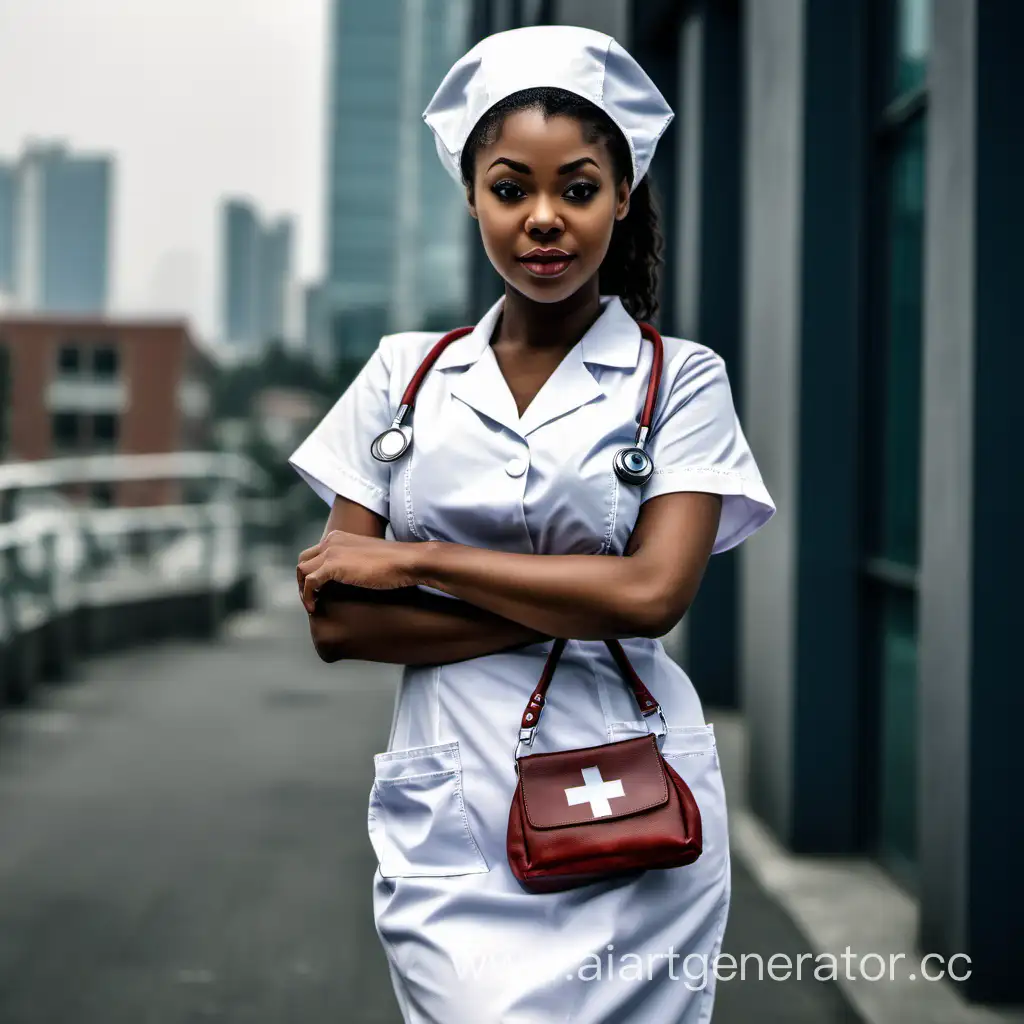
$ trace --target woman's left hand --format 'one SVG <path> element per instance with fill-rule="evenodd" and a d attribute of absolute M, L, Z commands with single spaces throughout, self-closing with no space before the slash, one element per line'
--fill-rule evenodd
<path fill-rule="evenodd" d="M 381 590 L 413 586 L 420 582 L 416 572 L 418 544 L 385 540 L 333 529 L 316 545 L 302 552 L 297 567 L 297 576 L 302 602 L 308 613 L 313 613 L 316 603 L 316 591 L 330 580 L 363 588 Z"/>

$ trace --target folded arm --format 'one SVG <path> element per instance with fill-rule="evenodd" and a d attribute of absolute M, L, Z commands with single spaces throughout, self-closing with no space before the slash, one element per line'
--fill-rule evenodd
<path fill-rule="evenodd" d="M 426 593 L 415 587 L 387 590 L 372 590 L 331 582 L 324 587 L 314 610 L 309 616 L 311 636 L 319 657 L 329 662 L 345 659 L 409 665 L 447 664 L 544 641 L 551 637 L 465 602 Z M 382 539 L 387 521 L 354 502 L 339 496 L 335 501 L 323 535 L 334 530 Z"/>
<path fill-rule="evenodd" d="M 311 633 L 319 656 L 326 661 L 349 659 L 408 665 L 448 664 L 550 639 L 538 632 L 466 603 L 424 593 L 414 588 L 408 591 L 367 591 L 352 587 L 334 588 L 330 583 L 310 619 Z"/>
<path fill-rule="evenodd" d="M 701 492 L 680 492 L 660 495 L 643 504 L 624 557 L 601 555 L 540 555 L 505 552 L 441 542 L 393 543 L 329 523 L 321 543 L 303 553 L 297 572 L 304 602 L 315 618 L 318 590 L 333 581 L 381 591 L 397 591 L 421 582 L 546 637 L 604 639 L 663 635 L 685 614 L 698 590 L 716 537 L 721 511 L 721 495 Z M 362 508 L 362 515 L 378 517 Z"/>
<path fill-rule="evenodd" d="M 663 635 L 681 619 L 697 594 L 717 533 L 721 509 L 721 496 L 700 491 L 662 494 L 643 504 L 624 557 L 593 555 L 540 555 L 512 553 L 437 542 L 415 545 L 411 555 L 413 576 L 419 581 L 511 620 L 553 636 L 589 640 Z"/>

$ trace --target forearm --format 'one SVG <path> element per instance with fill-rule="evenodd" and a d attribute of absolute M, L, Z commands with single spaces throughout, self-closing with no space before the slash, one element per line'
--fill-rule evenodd
<path fill-rule="evenodd" d="M 447 664 L 547 640 L 551 637 L 486 610 L 414 589 L 387 592 L 364 591 L 354 587 L 343 587 L 320 601 L 310 619 L 310 627 L 316 649 L 325 662 L 346 659 L 410 665 Z"/>
<path fill-rule="evenodd" d="M 417 577 L 424 583 L 549 636 L 596 640 L 660 634 L 668 629 L 666 603 L 646 579 L 641 561 L 628 557 L 589 555 L 543 555 L 512 553 L 439 542 L 417 544 Z"/>

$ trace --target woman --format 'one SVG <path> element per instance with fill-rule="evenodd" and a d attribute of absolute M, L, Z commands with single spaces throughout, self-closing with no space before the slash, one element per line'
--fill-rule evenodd
<path fill-rule="evenodd" d="M 406 1022 L 550 1022 L 675 1024 L 709 1019 L 714 988 L 712 961 L 720 947 L 729 901 L 729 854 L 724 796 L 714 738 L 692 683 L 658 640 L 694 601 L 709 555 L 740 544 L 775 512 L 735 414 L 723 359 L 703 345 L 669 336 L 648 449 L 656 470 L 642 487 L 622 481 L 612 469 L 615 452 L 633 444 L 654 352 L 636 324 L 654 315 L 660 240 L 645 171 L 672 112 L 639 66 L 609 37 L 584 29 L 541 27 L 491 35 L 453 66 L 425 113 L 443 162 L 462 181 L 488 257 L 505 282 L 505 293 L 473 329 L 450 344 L 422 380 L 411 419 L 416 441 L 394 462 L 375 459 L 370 443 L 395 420 L 407 384 L 440 335 L 414 332 L 386 337 L 353 384 L 292 456 L 292 464 L 332 506 L 322 541 L 300 555 L 298 578 L 317 650 L 327 660 L 351 658 L 405 664 L 387 751 L 376 756 L 368 829 L 379 862 L 374 881 L 375 918 Z M 703 819 L 703 853 L 695 863 L 542 895 L 524 892 L 508 869 L 506 836 L 521 715 L 554 639 L 570 638 L 551 686 L 537 750 L 560 750 L 606 743 L 648 731 L 602 640 L 618 637 L 640 677 L 661 701 L 669 727 L 661 752 L 692 789 Z"/>

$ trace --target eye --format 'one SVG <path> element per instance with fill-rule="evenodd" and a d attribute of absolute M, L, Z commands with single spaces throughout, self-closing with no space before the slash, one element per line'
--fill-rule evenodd
<path fill-rule="evenodd" d="M 579 181 L 571 184 L 566 190 L 566 197 L 573 202 L 579 203 L 588 201 L 600 188 L 589 181 Z M 582 189 L 584 193 L 574 196 L 570 196 L 569 192 Z"/>
<path fill-rule="evenodd" d="M 575 182 L 567 187 L 564 194 L 569 201 L 578 204 L 586 202 L 599 190 L 599 186 L 585 180 Z M 503 202 L 513 202 L 525 195 L 517 183 L 511 180 L 506 179 L 491 185 L 491 190 Z M 511 194 L 508 190 L 512 190 Z"/>
<path fill-rule="evenodd" d="M 491 186 L 491 191 L 501 200 L 505 202 L 512 202 L 520 196 L 504 194 L 504 190 L 513 189 L 520 193 L 520 195 L 524 194 L 517 184 L 513 181 L 509 180 L 502 180 Z"/>

